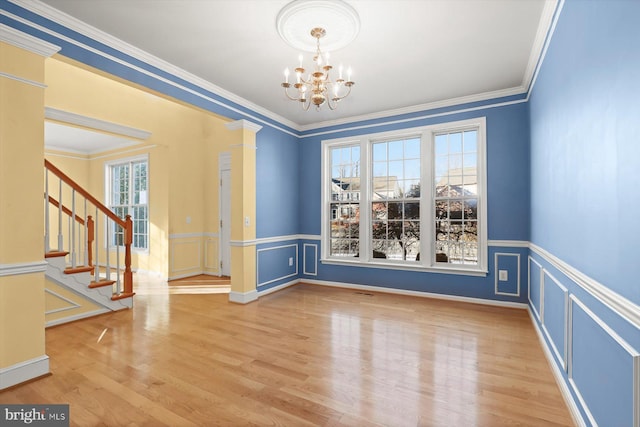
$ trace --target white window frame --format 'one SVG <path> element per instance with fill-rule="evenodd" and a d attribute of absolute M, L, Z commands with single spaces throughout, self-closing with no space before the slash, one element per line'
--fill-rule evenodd
<path fill-rule="evenodd" d="M 104 163 L 105 171 L 105 204 L 109 209 L 112 204 L 111 201 L 111 186 L 112 184 L 111 169 L 114 166 L 129 164 L 145 161 L 147 164 L 147 204 L 147 228 L 146 232 L 147 236 L 147 248 L 136 248 L 132 242 L 131 249 L 132 252 L 143 254 L 149 254 L 149 249 L 151 241 L 150 236 L 150 202 L 149 198 L 150 190 L 150 173 L 149 154 L 144 154 L 110 161 Z M 105 248 L 106 246 L 106 242 L 111 242 L 112 236 L 107 235 L 107 231 L 105 226 L 104 235 Z M 110 244 L 109 247 L 115 247 L 114 245 Z"/>
<path fill-rule="evenodd" d="M 485 276 L 488 272 L 487 204 L 486 135 L 486 117 L 477 118 L 385 132 L 322 141 L 321 238 L 322 243 L 321 262 L 325 264 L 332 264 L 391 269 L 423 271 L 480 276 Z M 397 261 L 374 258 L 371 249 L 371 232 L 370 185 L 373 179 L 370 169 L 372 157 L 372 142 L 421 137 L 421 182 L 420 249 L 421 257 L 420 261 Z M 477 140 L 478 220 L 478 265 L 436 263 L 434 249 L 435 235 L 435 200 L 433 180 L 435 167 L 434 150 L 435 135 L 440 133 L 473 130 L 478 130 Z M 330 149 L 336 147 L 356 144 L 360 146 L 361 159 L 360 166 L 360 229 L 359 258 L 330 256 L 330 234 L 331 174 Z"/>

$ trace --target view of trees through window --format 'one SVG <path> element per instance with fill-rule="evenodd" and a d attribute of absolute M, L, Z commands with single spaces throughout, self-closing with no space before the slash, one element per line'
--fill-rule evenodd
<path fill-rule="evenodd" d="M 478 264 L 478 186 L 477 163 L 477 130 L 470 131 L 439 134 L 435 136 L 435 178 L 434 182 L 435 198 L 435 244 L 436 262 L 443 262 L 467 264 Z"/>
<path fill-rule="evenodd" d="M 433 139 L 423 146 L 421 135 L 400 139 L 336 145 L 328 149 L 331 175 L 330 226 L 330 242 L 329 255 L 336 257 L 361 257 L 361 247 L 367 247 L 368 257 L 405 262 L 421 262 L 421 227 L 432 227 L 428 233 L 430 242 L 426 242 L 429 254 L 435 263 L 478 265 L 478 128 L 431 134 Z M 432 175 L 429 194 L 423 194 L 423 178 Z M 367 206 L 366 230 L 362 229 L 361 210 Z M 363 162 L 367 162 L 366 176 L 361 176 Z M 429 219 L 421 218 L 428 210 L 434 213 Z M 431 173 L 425 175 L 423 168 L 431 168 Z M 429 147 L 427 153 L 421 153 L 422 147 Z M 367 186 L 362 185 L 365 178 Z M 361 193 L 364 186 L 366 194 Z"/>
<path fill-rule="evenodd" d="M 148 164 L 145 160 L 114 165 L 110 166 L 110 178 L 111 190 L 109 207 L 113 210 L 115 214 L 124 219 L 127 215 L 131 215 L 133 223 L 133 238 L 132 247 L 140 249 L 148 249 L 148 207 L 147 203 L 148 185 Z M 110 231 L 113 245 L 122 246 L 124 242 L 124 231 L 119 227 L 113 227 L 116 229 Z"/>

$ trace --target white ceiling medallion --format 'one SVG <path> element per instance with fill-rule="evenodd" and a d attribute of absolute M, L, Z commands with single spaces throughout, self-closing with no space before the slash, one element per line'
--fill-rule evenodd
<path fill-rule="evenodd" d="M 355 9 L 341 0 L 295 0 L 284 7 L 279 13 L 276 21 L 277 31 L 283 40 L 296 49 L 308 52 L 315 52 L 317 47 L 315 38 L 311 37 L 309 31 L 313 28 L 322 28 L 326 30 L 326 35 L 322 41 L 324 51 L 333 51 L 343 48 L 353 41 L 360 31 L 360 22 L 359 17 Z"/>

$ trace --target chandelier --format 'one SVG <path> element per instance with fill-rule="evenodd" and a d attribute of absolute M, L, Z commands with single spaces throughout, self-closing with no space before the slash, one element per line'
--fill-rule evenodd
<path fill-rule="evenodd" d="M 310 33 L 312 37 L 316 38 L 316 52 L 313 57 L 314 71 L 307 74 L 303 64 L 303 56 L 299 55 L 299 66 L 294 69 L 295 77 L 295 83 L 289 83 L 289 68 L 284 70 L 285 80 L 281 85 L 285 91 L 285 95 L 291 100 L 300 102 L 302 107 L 306 112 L 313 104 L 319 112 L 321 106 L 326 103 L 331 110 L 336 109 L 338 102 L 348 96 L 354 83 L 351 79 L 352 72 L 350 66 L 347 70 L 346 81 L 343 77 L 343 68 L 340 64 L 337 79 L 332 80 L 330 72 L 333 68 L 329 62 L 329 53 L 323 53 L 320 48 L 320 39 L 326 35 L 326 29 L 317 27 L 312 29 Z"/>

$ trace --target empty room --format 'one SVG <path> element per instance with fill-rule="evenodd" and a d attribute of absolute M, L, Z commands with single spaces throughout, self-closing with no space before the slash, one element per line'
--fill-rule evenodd
<path fill-rule="evenodd" d="M 640 0 L 0 0 L 0 425 L 148 426 L 640 426 L 640 288 L 634 268 L 639 231 L 632 220 L 640 209 L 640 28 Z"/>

